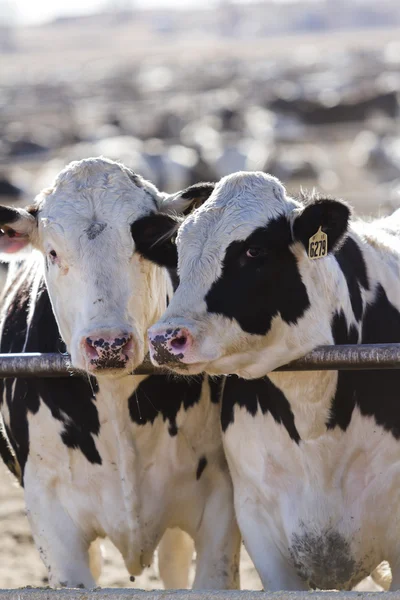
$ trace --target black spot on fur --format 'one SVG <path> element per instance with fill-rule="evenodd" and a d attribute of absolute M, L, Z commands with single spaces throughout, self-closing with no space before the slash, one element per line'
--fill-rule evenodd
<path fill-rule="evenodd" d="M 94 239 L 103 232 L 107 225 L 106 223 L 94 222 L 93 221 L 85 230 L 85 231 L 89 240 L 93 240 Z"/>
<path fill-rule="evenodd" d="M 339 371 L 336 392 L 331 407 L 331 412 L 330 417 L 327 423 L 327 427 L 331 429 L 337 426 L 345 430 L 350 422 L 354 408 L 356 399 L 356 395 L 352 385 L 349 385 L 349 380 L 348 375 L 352 375 L 352 372 Z M 332 331 L 335 344 L 356 344 L 359 340 L 359 335 L 357 329 L 352 325 L 349 326 L 343 312 L 335 314 L 332 321 Z"/>
<path fill-rule="evenodd" d="M 291 439 L 298 444 L 300 441 L 300 437 L 295 425 L 294 416 L 289 403 L 282 391 L 277 388 L 267 376 L 260 379 L 248 380 L 242 379 L 234 375 L 227 377 L 223 392 L 221 416 L 221 420 L 222 430 L 225 432 L 229 426 L 234 422 L 234 406 L 237 405 L 245 408 L 254 417 L 259 410 L 263 414 L 270 413 L 276 422 L 283 425 L 286 429 Z"/>
<path fill-rule="evenodd" d="M 207 460 L 204 456 L 199 459 L 197 470 L 196 473 L 196 480 L 198 480 L 200 479 L 203 472 L 207 465 Z"/>
<path fill-rule="evenodd" d="M 212 286 L 206 297 L 207 308 L 210 313 L 217 313 L 236 320 L 244 331 L 253 334 L 265 335 L 269 331 L 273 317 L 279 314 L 286 323 L 295 324 L 308 308 L 310 304 L 306 288 L 301 278 L 296 259 L 289 247 L 292 241 L 290 226 L 285 216 L 270 222 L 266 227 L 257 229 L 243 242 L 236 241 L 231 243 L 227 249 L 223 265 L 222 275 Z M 246 251 L 250 248 L 258 248 L 261 254 L 255 258 L 247 258 Z"/>
<path fill-rule="evenodd" d="M 400 439 L 400 407 L 399 402 L 400 370 L 373 370 L 371 371 L 339 371 L 337 389 L 331 407 L 331 414 L 327 424 L 328 428 L 340 427 L 344 432 L 350 424 L 354 407 L 358 407 L 362 415 L 374 417 L 376 423 L 392 434 L 396 439 Z M 400 339 L 400 313 L 390 302 L 382 286 L 378 285 L 374 301 L 366 308 L 362 324 L 361 343 L 369 344 L 380 343 L 398 343 Z M 348 328 L 347 339 L 343 334 L 345 328 L 343 321 L 335 330 L 341 334 L 335 333 L 335 343 L 353 343 L 357 341 L 354 328 Z"/>
<path fill-rule="evenodd" d="M 178 431 L 176 420 L 177 414 L 181 408 L 188 409 L 198 403 L 200 399 L 204 376 L 200 376 L 188 378 L 172 378 L 168 376 L 158 375 L 149 377 L 140 383 L 138 387 L 129 398 L 129 410 L 132 421 L 139 425 L 145 425 L 148 423 L 153 423 L 157 416 L 161 415 L 164 421 L 169 421 L 169 432 L 171 436 L 175 436 Z"/>
<path fill-rule="evenodd" d="M 358 245 L 352 238 L 348 237 L 341 248 L 336 253 L 336 258 L 346 279 L 353 311 L 355 317 L 359 322 L 362 316 L 363 309 L 361 291 L 361 287 L 369 291 L 369 284 L 366 265 L 361 250 Z"/>
<path fill-rule="evenodd" d="M 212 403 L 217 404 L 221 401 L 222 397 L 223 386 L 225 381 L 225 377 L 219 377 L 213 376 L 215 377 L 209 377 L 210 395 Z"/>
<path fill-rule="evenodd" d="M 144 257 L 158 265 L 170 268 L 176 268 L 177 264 L 177 250 L 173 239 L 180 222 L 167 215 L 153 213 L 135 221 L 131 226 L 131 231 L 136 247 L 136 251 Z"/>
<path fill-rule="evenodd" d="M 349 326 L 344 314 L 341 310 L 339 313 L 335 313 L 331 324 L 334 341 L 335 345 L 350 344 L 358 344 L 359 334 L 356 327 L 353 325 Z"/>
<path fill-rule="evenodd" d="M 23 473 L 29 450 L 29 434 L 28 413 L 38 413 L 41 401 L 45 403 L 50 410 L 53 417 L 64 424 L 60 437 L 68 447 L 79 449 L 91 463 L 101 464 L 101 458 L 96 448 L 94 437 L 99 433 L 100 426 L 94 393 L 98 390 L 96 380 L 92 378 L 91 385 L 86 379 L 65 377 L 56 379 L 46 378 L 13 379 L 9 378 L 4 381 L 6 396 L 10 417 L 8 436 Z M 32 271 L 24 274 L 16 293 L 7 311 L 4 321 L 0 349 L 4 353 L 22 351 L 27 336 L 25 352 L 54 352 L 65 351 L 54 316 L 45 284 L 41 281 L 34 301 L 34 311 L 28 332 L 28 308 L 35 278 L 41 276 Z"/>

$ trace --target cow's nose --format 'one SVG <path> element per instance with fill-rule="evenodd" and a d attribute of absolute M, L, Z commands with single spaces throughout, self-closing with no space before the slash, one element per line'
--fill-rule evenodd
<path fill-rule="evenodd" d="M 174 363 L 181 362 L 193 346 L 193 337 L 187 328 L 183 327 L 179 328 L 167 328 L 163 330 L 159 329 L 155 331 L 149 330 L 148 334 L 150 345 L 150 350 L 152 358 L 157 364 L 161 365 L 169 363 Z"/>
<path fill-rule="evenodd" d="M 123 333 L 116 335 L 91 335 L 82 339 L 82 348 L 86 358 L 93 369 L 116 369 L 125 367 L 129 360 L 133 354 L 133 336 L 128 333 Z"/>

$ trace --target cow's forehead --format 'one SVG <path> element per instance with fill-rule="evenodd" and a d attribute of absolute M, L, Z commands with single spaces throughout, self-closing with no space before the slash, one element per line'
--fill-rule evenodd
<path fill-rule="evenodd" d="M 180 229 L 178 240 L 179 247 L 190 246 L 192 251 L 204 252 L 205 246 L 212 246 L 216 256 L 224 251 L 231 242 L 237 240 L 244 240 L 257 228 L 267 225 L 269 221 L 283 214 L 287 214 L 299 206 L 296 202 L 286 196 L 285 188 L 275 177 L 261 172 L 239 172 L 225 177 L 218 183 L 209 199 L 198 209 L 188 217 Z"/>
<path fill-rule="evenodd" d="M 119 221 L 132 221 L 155 209 L 157 205 L 157 190 L 152 185 L 130 172 L 120 164 L 101 158 L 95 158 L 74 162 L 67 166 L 57 177 L 52 188 L 42 193 L 39 198 L 41 217 L 57 222 L 70 219 Z"/>

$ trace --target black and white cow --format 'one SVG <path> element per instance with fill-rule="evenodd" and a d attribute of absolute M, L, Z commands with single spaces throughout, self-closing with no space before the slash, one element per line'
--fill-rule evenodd
<path fill-rule="evenodd" d="M 39 194 L 30 210 L 0 207 L 1 251 L 17 257 L 2 303 L 1 352 L 70 352 L 72 366 L 86 371 L 86 378 L 36 379 L 7 379 L 1 383 L 0 405 L 4 426 L 0 451 L 9 467 L 21 478 L 35 543 L 47 568 L 51 586 L 93 586 L 100 570 L 97 538 L 108 536 L 122 554 L 130 575 L 138 575 L 152 560 L 153 552 L 166 532 L 159 549 L 160 573 L 166 587 L 186 587 L 193 548 L 192 537 L 197 554 L 195 588 L 238 588 L 239 533 L 234 516 L 232 485 L 222 447 L 217 388 L 207 377 L 184 378 L 129 375 L 145 358 L 147 329 L 163 312 L 172 289 L 168 271 L 142 256 L 139 246 L 145 242 L 157 249 L 157 241 L 164 233 L 159 214 L 187 211 L 200 192 L 196 188 L 170 198 L 118 163 L 100 157 L 71 163 L 57 177 L 52 187 Z M 34 250 L 25 257 L 15 253 L 32 244 Z M 176 247 L 170 244 L 165 255 L 176 255 Z"/>
<path fill-rule="evenodd" d="M 279 181 L 265 173 L 239 173 L 223 178 L 210 193 L 209 199 L 186 219 L 177 236 L 180 284 L 163 317 L 148 331 L 153 362 L 181 373 L 231 374 L 224 385 L 221 418 L 225 450 L 234 485 L 236 515 L 247 548 L 267 589 L 339 588 L 350 589 L 386 559 L 391 564 L 394 590 L 400 587 L 400 384 L 400 371 L 271 372 L 322 344 L 400 342 L 400 211 L 385 219 L 368 222 L 350 221 L 350 209 L 340 201 L 314 198 L 301 202 L 289 198 Z M 321 245 L 309 248 L 310 240 L 320 229 Z"/>

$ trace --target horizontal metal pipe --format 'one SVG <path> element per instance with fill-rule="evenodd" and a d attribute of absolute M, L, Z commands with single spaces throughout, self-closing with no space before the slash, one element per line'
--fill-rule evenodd
<path fill-rule="evenodd" d="M 240 590 L 159 590 L 145 591 L 140 589 L 126 588 L 115 588 L 109 589 L 105 588 L 87 589 L 63 589 L 17 588 L 19 589 L 0 590 L 0 600 L 356 600 L 400 600 L 400 591 L 385 592 L 383 596 L 381 591 L 373 592 L 366 592 L 315 591 L 268 592 Z"/>
<path fill-rule="evenodd" d="M 396 344 L 352 345 L 323 346 L 318 348 L 301 358 L 287 365 L 278 368 L 277 371 L 308 371 L 331 370 L 363 370 L 400 369 L 400 343 Z M 0 354 L 0 378 L 11 377 L 57 377 L 82 376 L 83 372 L 71 368 L 69 355 L 59 354 L 26 353 L 24 354 Z M 168 371 L 155 368 L 146 356 L 145 361 L 135 370 L 135 374 L 162 374 Z"/>

